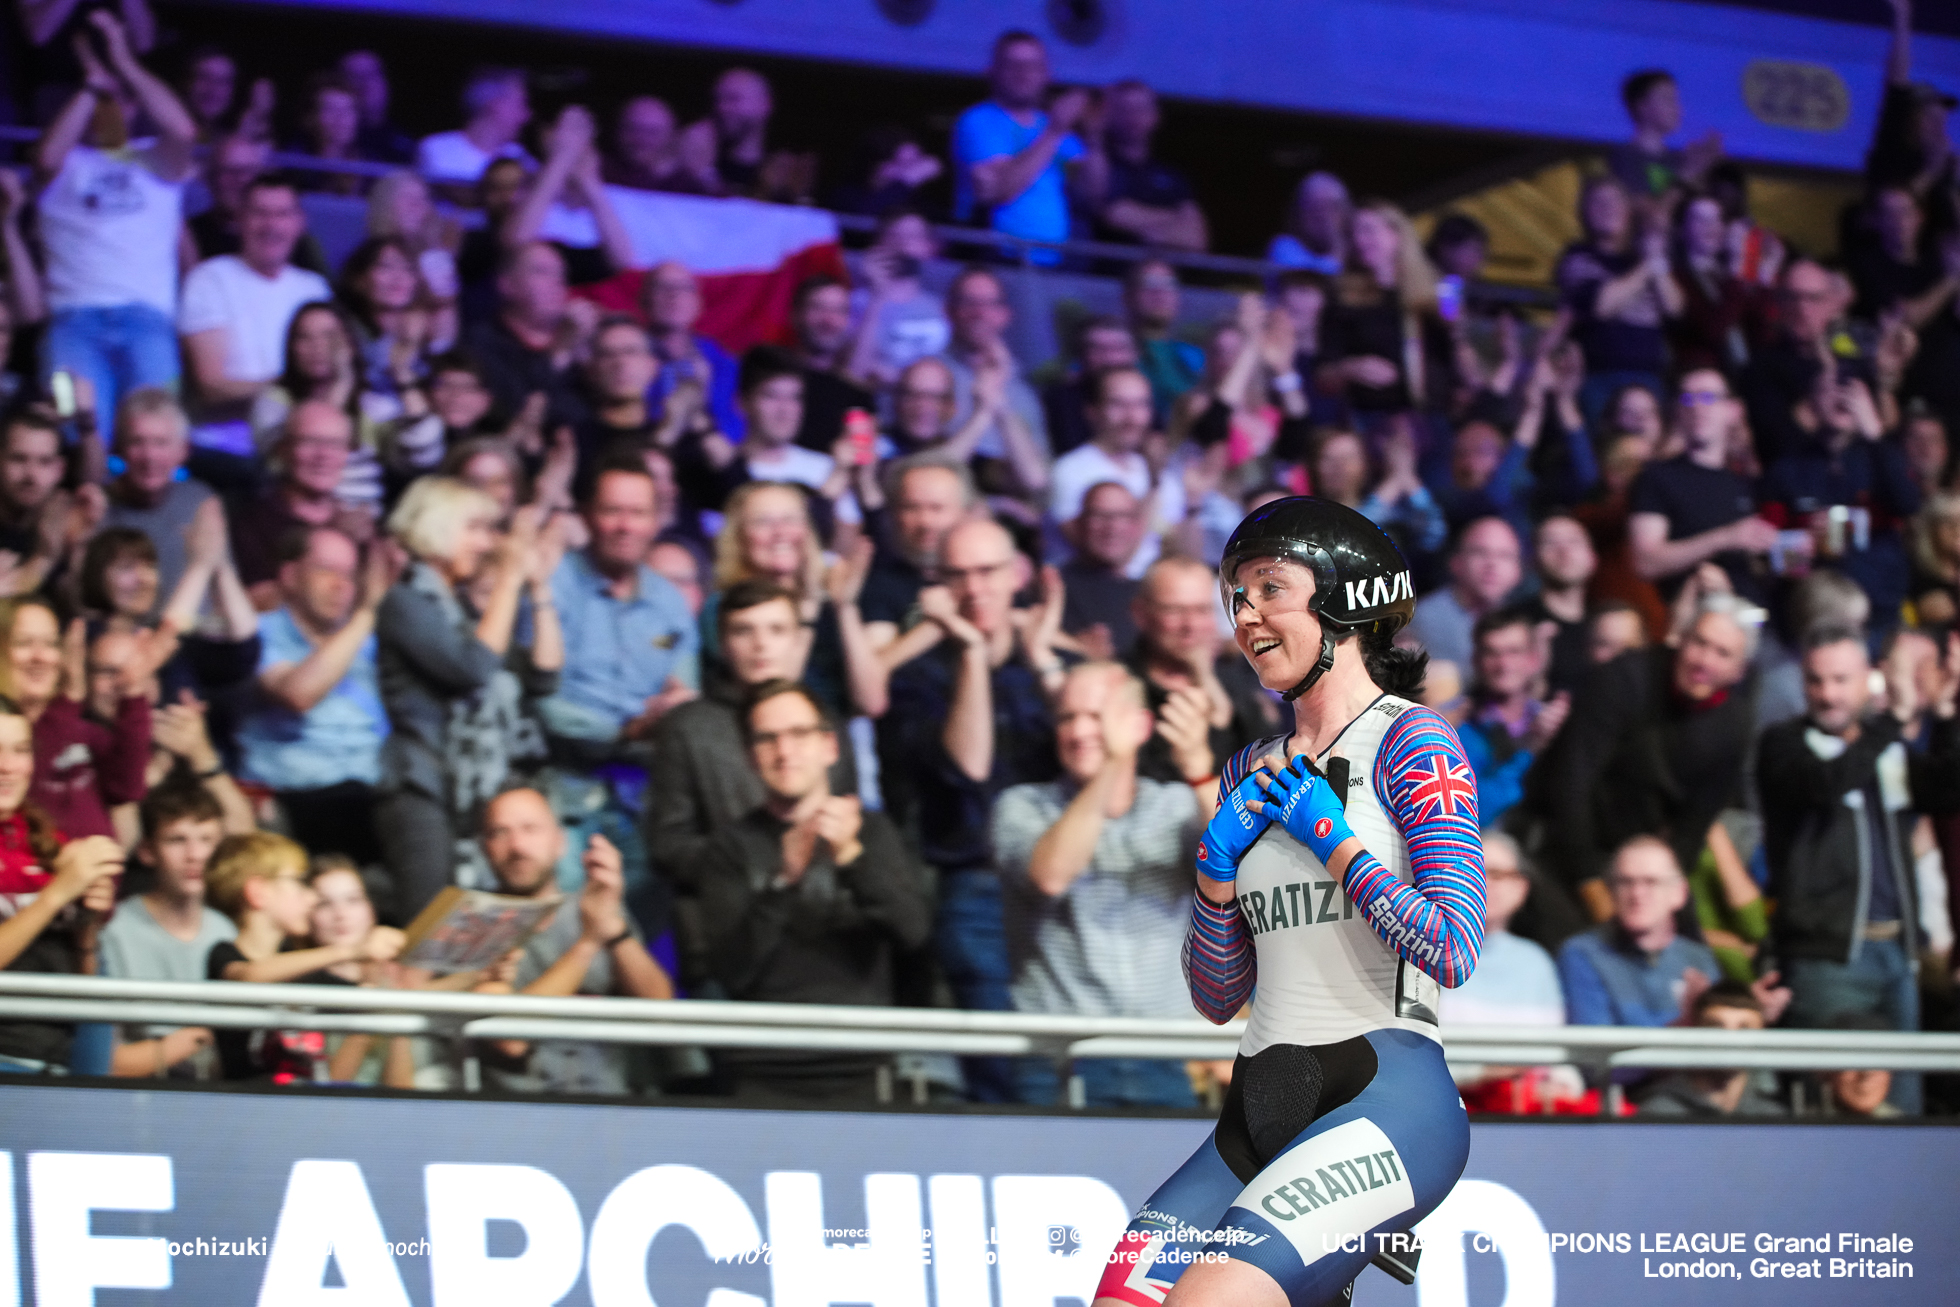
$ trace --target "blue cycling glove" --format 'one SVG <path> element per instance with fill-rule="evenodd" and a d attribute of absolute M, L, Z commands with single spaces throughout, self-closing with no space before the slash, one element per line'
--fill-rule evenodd
<path fill-rule="evenodd" d="M 1271 822 L 1271 815 L 1251 812 L 1247 806 L 1249 801 L 1265 798 L 1264 792 L 1257 787 L 1256 771 L 1227 793 L 1202 835 L 1196 857 L 1197 871 L 1218 881 L 1227 882 L 1235 878 L 1239 862 Z"/>
<path fill-rule="evenodd" d="M 1287 766 L 1271 777 L 1271 788 L 1262 796 L 1273 816 L 1294 838 L 1309 849 L 1325 864 L 1339 845 L 1354 834 L 1345 817 L 1340 797 L 1326 780 L 1312 769 L 1305 755 L 1299 755 Z"/>

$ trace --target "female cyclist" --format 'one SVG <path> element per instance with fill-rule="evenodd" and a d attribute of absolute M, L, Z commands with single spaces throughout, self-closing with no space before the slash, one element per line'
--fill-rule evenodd
<path fill-rule="evenodd" d="M 1201 840 L 1186 969 L 1196 1008 L 1219 1024 L 1254 1002 L 1215 1134 L 1144 1204 L 1106 1267 L 1094 1307 L 1300 1307 L 1349 1301 L 1356 1276 L 1371 1260 L 1408 1283 L 1416 1260 L 1406 1233 L 1450 1192 L 1468 1159 L 1468 1118 L 1445 1065 L 1436 1016 L 1439 986 L 1459 986 L 1473 970 L 1483 941 L 1484 882 L 1474 780 L 1452 727 L 1434 711 L 1413 703 L 1427 659 L 1389 644 L 1415 607 L 1409 570 L 1389 536 L 1359 513 L 1328 501 L 1296 496 L 1261 506 L 1239 525 L 1220 566 L 1238 645 L 1267 688 L 1284 694 L 1296 713 L 1291 735 L 1257 742 L 1233 757 L 1221 777 L 1222 803 Z"/>

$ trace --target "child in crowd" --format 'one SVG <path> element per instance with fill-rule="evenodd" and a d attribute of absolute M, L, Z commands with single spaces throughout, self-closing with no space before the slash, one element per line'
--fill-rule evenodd
<path fill-rule="evenodd" d="M 141 864 L 155 878 L 152 889 L 122 901 L 103 930 L 100 947 L 100 973 L 113 978 L 187 983 L 206 979 L 206 959 L 215 945 L 234 939 L 234 923 L 206 904 L 206 867 L 225 833 L 225 814 L 215 797 L 201 784 L 178 782 L 153 788 L 140 805 L 142 836 L 136 853 Z M 125 1026 L 125 1041 L 115 1050 L 112 1071 L 118 1075 L 214 1079 L 218 1070 L 211 1029 L 199 1027 Z"/>
<path fill-rule="evenodd" d="M 237 925 L 237 939 L 216 943 L 207 955 L 206 972 L 208 979 L 256 983 L 351 984 L 331 969 L 342 962 L 390 961 L 400 952 L 404 937 L 398 929 L 376 925 L 355 941 L 289 950 L 288 941 L 309 936 L 319 895 L 307 882 L 308 864 L 305 849 L 286 837 L 262 831 L 228 837 L 216 848 L 206 873 L 208 899 Z M 366 1056 L 365 1046 L 343 1066 L 327 1066 L 324 1038 L 316 1031 L 226 1030 L 216 1035 L 223 1077 L 228 1080 L 271 1079 L 275 1084 L 318 1079 L 348 1079 Z"/>

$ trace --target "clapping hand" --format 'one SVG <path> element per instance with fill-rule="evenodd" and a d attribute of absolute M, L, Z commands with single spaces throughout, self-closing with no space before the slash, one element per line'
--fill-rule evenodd
<path fill-rule="evenodd" d="M 604 836 L 595 834 L 589 840 L 582 861 L 586 880 L 578 903 L 585 938 L 602 945 L 616 938 L 627 929 L 623 908 L 624 881 L 622 860 L 618 850 Z"/>
<path fill-rule="evenodd" d="M 1189 782 L 1195 784 L 1213 775 L 1214 757 L 1210 742 L 1212 704 L 1207 690 L 1194 686 L 1181 686 L 1172 690 L 1158 713 L 1156 731 L 1167 743 L 1180 773 Z"/>
<path fill-rule="evenodd" d="M 206 724 L 206 705 L 189 689 L 181 690 L 177 703 L 158 708 L 152 715 L 151 732 L 153 742 L 200 773 L 208 772 L 220 765 L 221 760 L 210 740 Z"/>
<path fill-rule="evenodd" d="M 917 597 L 917 603 L 922 616 L 940 626 L 948 635 L 969 647 L 984 645 L 986 636 L 960 614 L 957 603 L 949 589 L 942 584 L 922 588 Z"/>
<path fill-rule="evenodd" d="M 113 906 L 114 879 L 123 869 L 125 855 L 120 845 L 107 836 L 89 836 L 69 841 L 57 854 L 54 861 L 52 880 L 43 893 L 51 895 L 60 906 L 81 900 L 91 911 L 105 912 Z"/>
<path fill-rule="evenodd" d="M 863 849 L 858 839 L 862 826 L 862 806 L 857 796 L 834 796 L 825 799 L 812 818 L 812 827 L 817 838 L 831 849 L 833 861 L 842 866 L 855 861 Z"/>
<path fill-rule="evenodd" d="M 1571 697 L 1568 691 L 1560 691 L 1545 702 L 1526 733 L 1526 747 L 1534 754 L 1541 753 L 1549 746 L 1571 713 Z"/>
<path fill-rule="evenodd" d="M 1065 587 L 1059 570 L 1052 566 L 1044 566 L 1041 571 L 1041 599 L 1034 607 L 1014 610 L 1012 619 L 1029 664 L 1037 668 L 1046 667 L 1053 659 L 1054 647 L 1061 633 L 1061 625 L 1066 603 Z"/>
<path fill-rule="evenodd" d="M 1050 125 L 1057 131 L 1066 132 L 1072 131 L 1081 123 L 1092 108 L 1092 100 L 1090 92 L 1082 88 L 1071 88 L 1056 95 L 1049 108 Z"/>
<path fill-rule="evenodd" d="M 860 536 L 846 553 L 838 557 L 828 570 L 824 579 L 825 589 L 834 604 L 840 608 L 855 604 L 859 599 L 871 568 L 875 553 L 875 544 L 869 536 Z"/>

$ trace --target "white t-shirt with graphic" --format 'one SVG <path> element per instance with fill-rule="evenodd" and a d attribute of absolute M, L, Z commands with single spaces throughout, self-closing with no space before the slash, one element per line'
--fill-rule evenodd
<path fill-rule="evenodd" d="M 182 217 L 183 180 L 165 181 L 158 173 L 153 142 L 145 140 L 111 152 L 77 144 L 68 151 L 59 170 L 37 201 L 42 241 L 47 259 L 46 287 L 50 307 L 56 311 L 143 305 L 174 316 L 177 303 L 177 243 Z"/>

